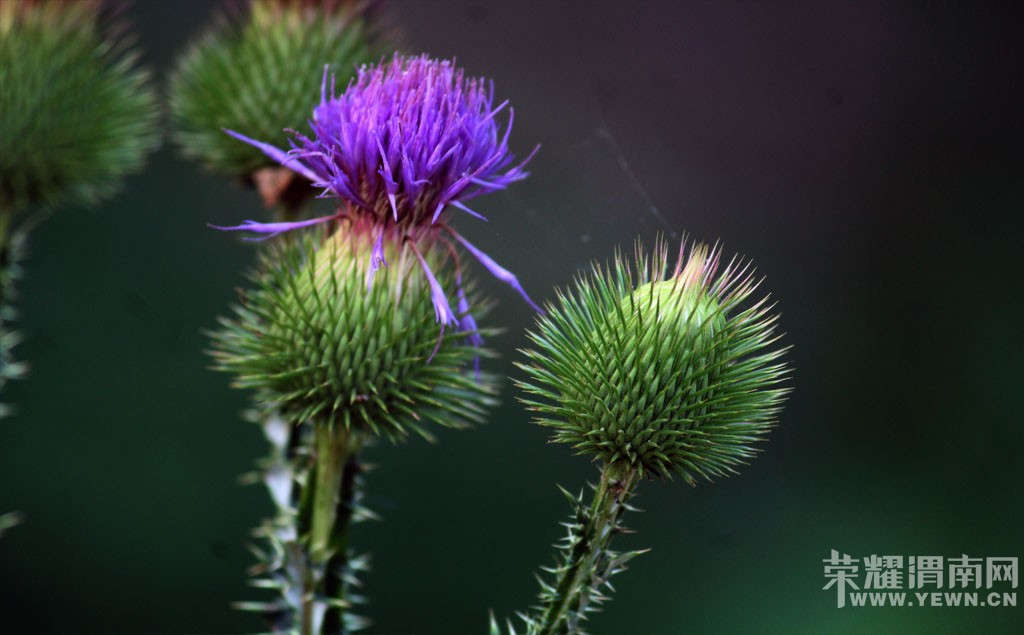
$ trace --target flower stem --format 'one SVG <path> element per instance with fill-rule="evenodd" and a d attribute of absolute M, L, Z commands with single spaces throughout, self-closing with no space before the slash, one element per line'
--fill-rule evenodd
<path fill-rule="evenodd" d="M 572 635 L 579 632 L 580 623 L 593 608 L 604 599 L 602 591 L 611 576 L 622 570 L 626 561 L 641 552 L 616 553 L 610 549 L 612 537 L 624 531 L 621 520 L 639 478 L 635 470 L 619 470 L 605 464 L 589 508 L 584 505 L 581 498 L 570 497 L 575 508 L 575 522 L 570 524 L 570 534 L 563 548 L 562 564 L 555 570 L 556 578 L 554 586 L 546 586 L 542 597 L 541 616 L 533 622 L 534 628 L 529 631 L 538 635 Z"/>
<path fill-rule="evenodd" d="M 357 455 L 362 445 L 361 436 L 338 425 L 326 425 L 316 424 L 314 435 L 314 461 L 315 479 L 312 483 L 312 504 L 309 510 L 308 567 L 304 586 L 301 634 L 306 635 L 345 635 L 347 631 L 344 616 L 348 603 L 345 596 L 348 586 L 345 582 L 349 563 L 348 542 L 356 495 L 356 480 L 361 470 Z M 321 603 L 321 616 L 317 616 L 317 603 Z"/>
<path fill-rule="evenodd" d="M 347 457 L 343 470 L 341 487 L 336 512 L 336 529 L 332 537 L 332 553 L 324 572 L 323 589 L 326 597 L 341 600 L 337 605 L 328 608 L 324 617 L 322 632 L 325 635 L 346 633 L 345 609 L 350 602 L 349 585 L 353 568 L 349 551 L 349 541 L 350 529 L 357 502 L 357 492 L 358 480 L 363 469 L 357 454 Z"/>

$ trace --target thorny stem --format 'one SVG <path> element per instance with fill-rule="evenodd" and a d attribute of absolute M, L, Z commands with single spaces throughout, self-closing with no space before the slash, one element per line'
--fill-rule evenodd
<path fill-rule="evenodd" d="M 288 633 L 292 635 L 346 635 L 363 626 L 362 619 L 347 612 L 357 598 L 348 591 L 356 582 L 355 574 L 365 566 L 362 560 L 353 556 L 349 549 L 350 526 L 368 513 L 360 504 L 363 467 L 359 454 L 366 439 L 364 433 L 321 421 L 288 422 L 275 413 L 268 410 L 260 415 L 260 420 L 275 451 L 263 465 L 263 479 L 278 507 L 277 518 L 266 523 L 259 533 L 269 541 L 269 549 L 256 552 L 263 562 L 254 568 L 255 586 L 278 590 L 279 594 L 272 602 L 239 602 L 236 607 L 261 613 L 274 633 Z"/>
<path fill-rule="evenodd" d="M 576 542 L 569 553 L 556 581 L 553 598 L 539 624 L 538 635 L 571 635 L 578 632 L 579 622 L 593 596 L 607 580 L 606 576 L 609 563 L 603 561 L 606 555 L 613 536 L 621 531 L 620 520 L 623 514 L 628 508 L 627 502 L 639 480 L 636 470 L 617 470 L 606 464 L 602 470 L 601 479 L 594 493 L 593 500 Z"/>

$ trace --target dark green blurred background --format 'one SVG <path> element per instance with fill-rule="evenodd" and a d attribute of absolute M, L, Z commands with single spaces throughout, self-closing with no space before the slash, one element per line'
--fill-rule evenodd
<path fill-rule="evenodd" d="M 459 218 L 460 231 L 518 274 L 535 297 L 548 297 L 591 258 L 608 259 L 614 247 L 662 231 L 714 241 L 755 260 L 781 310 L 792 353 L 795 392 L 763 454 L 737 477 L 692 488 L 681 482 L 644 484 L 625 548 L 653 547 L 617 580 L 615 600 L 591 624 L 596 635 L 1020 633 L 1024 608 L 837 608 L 833 591 L 823 591 L 823 558 L 833 549 L 852 554 L 1024 556 L 1024 468 L 1021 461 L 1022 268 L 1022 14 L 1009 4 L 452 2 L 408 1 L 389 5 L 412 50 L 456 59 L 473 74 L 490 76 L 516 113 L 512 144 L 522 155 L 541 142 L 529 179 L 475 205 L 491 223 Z M 204 335 L 235 298 L 253 248 L 205 226 L 262 217 L 256 195 L 201 172 L 167 145 L 114 201 L 95 212 L 64 208 L 35 232 L 20 304 L 30 379 L 7 386 L 19 414 L 0 423 L 0 511 L 23 510 L 28 520 L 0 540 L 0 633 L 226 634 L 259 631 L 257 619 L 227 608 L 231 601 L 260 597 L 245 586 L 247 532 L 271 511 L 264 491 L 235 482 L 266 449 L 257 428 L 238 417 L 246 398 L 206 368 Z M 597 470 L 533 426 L 509 385 L 490 425 L 468 432 L 442 431 L 439 443 L 373 447 L 368 502 L 385 520 L 358 527 L 357 543 L 374 554 L 365 589 L 376 634 L 485 634 L 488 610 L 505 617 L 533 602 L 537 566 L 548 563 L 566 508 L 555 483 L 577 490 Z M 130 8 L 148 61 L 161 76 L 206 19 L 212 3 L 145 0 Z M 504 356 L 491 367 L 508 375 L 532 315 L 511 291 L 486 277 L 483 284 L 502 304 L 491 320 L 508 328 L 493 344 Z"/>

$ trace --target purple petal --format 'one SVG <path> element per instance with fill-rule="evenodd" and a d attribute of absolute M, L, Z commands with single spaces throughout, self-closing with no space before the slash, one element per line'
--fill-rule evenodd
<path fill-rule="evenodd" d="M 457 310 L 461 316 L 459 322 L 458 331 L 468 333 L 467 338 L 469 345 L 480 349 L 484 344 L 484 340 L 478 329 L 477 323 L 471 314 L 469 306 L 462 283 L 461 275 L 456 274 L 457 294 L 458 299 L 457 306 Z M 474 370 L 476 379 L 479 383 L 480 377 L 480 359 L 479 355 L 474 355 Z"/>
<path fill-rule="evenodd" d="M 464 297 L 460 290 L 460 312 L 462 316 L 459 321 L 458 331 L 468 333 L 467 338 L 469 342 L 472 346 L 479 347 L 484 344 L 484 340 L 482 336 L 479 332 L 478 326 L 473 316 L 468 310 L 468 306 L 463 310 L 461 305 L 464 301 Z"/>
<path fill-rule="evenodd" d="M 377 172 L 384 178 L 387 196 L 393 211 L 394 220 L 398 222 L 398 214 L 396 202 L 396 198 L 397 184 L 394 182 L 391 167 L 388 161 L 387 156 L 379 137 L 374 135 L 383 165 Z"/>
<path fill-rule="evenodd" d="M 295 158 L 290 156 L 285 152 L 271 145 L 251 139 L 239 133 L 224 128 L 224 132 L 263 151 L 267 156 L 277 161 L 283 166 L 288 168 L 304 176 L 311 181 L 315 183 L 325 182 L 328 180 L 314 172 Z"/>
<path fill-rule="evenodd" d="M 510 103 L 507 99 L 498 106 L 488 113 L 484 119 L 484 121 L 492 119 L 494 117 Z"/>
<path fill-rule="evenodd" d="M 545 312 L 536 304 L 530 298 L 517 280 L 516 276 L 499 265 L 486 254 L 471 244 L 466 239 L 456 232 L 451 231 L 455 238 L 497 278 L 513 287 L 526 301 L 534 310 L 542 314 Z"/>
<path fill-rule="evenodd" d="M 321 217 L 303 221 L 262 223 L 250 220 L 243 221 L 242 224 L 234 226 L 220 226 L 208 224 L 209 227 L 223 231 L 246 231 L 258 234 L 266 234 L 265 238 L 269 238 L 281 233 L 304 227 L 311 226 L 324 223 L 337 218 L 337 214 Z"/>
<path fill-rule="evenodd" d="M 488 221 L 487 218 L 471 209 L 458 201 L 453 200 L 449 203 L 455 206 L 471 215 L 484 221 Z"/>
<path fill-rule="evenodd" d="M 506 186 L 503 184 L 495 183 L 486 181 L 482 179 L 470 177 L 470 182 L 477 185 L 490 190 L 497 190 L 504 189 Z"/>
<path fill-rule="evenodd" d="M 412 243 L 409 243 L 414 253 L 418 259 L 429 284 L 431 293 L 431 298 L 435 311 L 435 320 L 443 326 L 458 322 L 451 308 L 446 295 L 443 289 L 420 252 Z"/>
<path fill-rule="evenodd" d="M 431 225 L 436 221 L 440 214 L 443 210 L 446 204 L 446 203 L 442 202 L 437 205 L 431 221 Z"/>

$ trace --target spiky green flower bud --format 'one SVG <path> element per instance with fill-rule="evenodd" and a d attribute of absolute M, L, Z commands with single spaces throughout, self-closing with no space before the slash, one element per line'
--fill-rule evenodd
<path fill-rule="evenodd" d="M 638 244 L 634 268 L 619 257 L 610 268 L 595 266 L 591 274 L 578 279 L 572 292 L 563 293 L 529 335 L 534 347 L 526 352 L 529 363 L 519 365 L 531 378 L 519 385 L 541 401 L 524 400 L 538 414 L 537 423 L 555 428 L 554 441 L 572 444 L 578 451 L 623 471 L 635 470 L 653 479 L 679 474 L 688 482 L 727 474 L 755 452 L 755 446 L 773 424 L 788 391 L 781 383 L 787 373 L 775 329 L 777 319 L 766 299 L 747 303 L 758 284 L 747 265 L 735 259 L 719 274 L 720 251 L 696 243 L 686 255 L 682 249 L 674 268 L 670 268 L 666 243 L 660 241 L 651 255 L 645 255 Z"/>
<path fill-rule="evenodd" d="M 3 0 L 0 7 L 0 213 L 9 214 L 28 206 L 62 203 L 93 203 L 114 193 L 124 175 L 140 168 L 144 155 L 158 145 L 156 99 L 145 72 L 136 67 L 136 58 L 120 30 L 101 25 L 99 0 L 37 2 L 29 0 Z"/>
<path fill-rule="evenodd" d="M 383 30 L 375 23 L 378 3 L 341 0 L 251 0 L 248 10 L 231 15 L 224 13 L 179 62 L 170 80 L 170 103 L 176 129 L 175 136 L 184 153 L 215 172 L 255 180 L 269 205 L 288 193 L 291 173 L 253 147 L 241 144 L 224 133 L 225 128 L 276 145 L 287 145 L 286 129 L 299 127 L 307 120 L 318 100 L 322 71 L 328 64 L 343 88 L 358 67 L 379 57 L 386 50 Z M 309 185 L 302 181 L 294 194 L 308 195 Z"/>
<path fill-rule="evenodd" d="M 258 288 L 245 294 L 233 320 L 221 320 L 224 328 L 214 336 L 216 367 L 236 374 L 235 386 L 257 389 L 260 401 L 290 421 L 306 421 L 398 439 L 413 431 L 429 438 L 428 422 L 458 428 L 480 420 L 492 400 L 493 380 L 473 373 L 473 361 L 482 351 L 472 344 L 476 332 L 441 330 L 435 319 L 431 283 L 414 254 L 420 254 L 439 278 L 454 284 L 448 246 L 439 241 L 409 239 L 409 249 L 390 239 L 377 246 L 371 227 L 344 226 L 325 241 L 308 238 L 279 241 L 263 258 L 263 272 L 255 277 Z M 389 265 L 374 270 L 374 262 L 382 257 Z"/>

